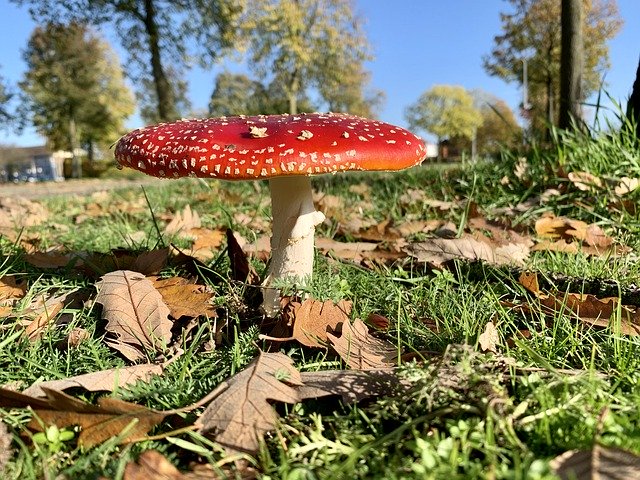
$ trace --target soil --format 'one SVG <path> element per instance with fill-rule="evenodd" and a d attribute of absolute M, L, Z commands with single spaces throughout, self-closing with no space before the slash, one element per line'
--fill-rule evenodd
<path fill-rule="evenodd" d="M 45 182 L 29 183 L 7 184 L 0 184 L 0 197 L 19 197 L 33 200 L 43 198 L 61 195 L 76 196 L 88 195 L 97 191 L 112 190 L 123 188 L 134 188 L 143 185 L 145 186 L 158 184 L 163 181 L 157 178 L 149 177 L 129 179 L 99 179 L 95 178 L 75 180 L 69 180 L 58 182 Z"/>

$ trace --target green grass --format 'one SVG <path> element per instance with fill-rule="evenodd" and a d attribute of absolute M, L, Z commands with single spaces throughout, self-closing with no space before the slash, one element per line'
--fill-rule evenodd
<path fill-rule="evenodd" d="M 520 270 L 456 261 L 443 270 L 434 270 L 407 259 L 370 268 L 317 255 L 314 281 L 307 289 L 315 298 L 353 301 L 353 318 L 365 318 L 374 311 L 390 319 L 390 330 L 378 334 L 415 359 L 403 363 L 398 374 L 411 385 L 409 391 L 348 406 L 333 398 L 276 408 L 282 416 L 278 431 L 267 435 L 262 449 L 250 462 L 263 478 L 309 479 L 350 478 L 554 478 L 547 461 L 566 450 L 590 448 L 596 441 L 640 454 L 640 377 L 640 337 L 623 336 L 613 327 L 602 329 L 586 327 L 567 315 L 545 311 L 516 281 Z M 558 169 L 590 171 L 604 178 L 639 175 L 640 155 L 626 138 L 560 133 L 559 147 L 551 152 L 535 150 L 528 154 L 529 176 L 521 180 L 512 173 L 521 155 L 509 154 L 502 161 L 446 168 L 420 167 L 404 173 L 339 175 L 316 178 L 315 189 L 344 199 L 344 205 L 363 204 L 362 215 L 371 221 L 442 218 L 464 229 L 472 201 L 491 219 L 498 208 L 516 205 L 556 187 L 561 194 L 507 219 L 529 231 L 542 213 L 549 212 L 601 225 L 612 237 L 638 251 L 639 216 L 614 207 L 614 192 L 608 187 L 596 195 L 574 189 Z M 46 224 L 24 230 L 23 236 L 41 235 L 39 248 L 105 252 L 120 248 L 148 250 L 171 240 L 159 237 L 154 221 L 189 205 L 199 213 L 206 228 L 231 227 L 250 240 L 264 234 L 234 221 L 236 212 L 265 218 L 269 217 L 268 192 L 265 183 L 205 183 L 189 179 L 147 188 L 118 191 L 100 202 L 104 213 L 76 222 L 95 198 L 50 198 L 46 203 L 51 215 Z M 186 353 L 170 364 L 164 375 L 117 392 L 117 397 L 158 409 L 171 409 L 192 404 L 249 363 L 263 345 L 258 338 L 260 318 L 241 304 L 245 287 L 229 280 L 229 264 L 222 248 L 203 275 L 215 294 L 215 303 L 228 322 L 222 344 L 212 351 L 204 351 L 209 325 L 203 322 L 183 347 Z M 221 449 L 197 433 L 184 433 L 179 437 L 190 444 L 191 451 L 166 440 L 150 440 L 119 447 L 115 439 L 87 451 L 77 446 L 76 441 L 59 435 L 36 443 L 26 426 L 32 414 L 18 409 L 0 411 L 12 434 L 14 454 L 2 478 L 121 478 L 126 464 L 147 449 L 157 449 L 182 469 L 192 461 L 225 463 Z M 61 378 L 126 365 L 125 360 L 103 343 L 98 309 L 89 304 L 65 311 L 70 322 L 51 330 L 34 343 L 24 338 L 15 320 L 0 320 L 0 384 L 22 389 L 37 381 Z M 637 300 L 633 293 L 640 270 L 634 254 L 612 258 L 539 252 L 532 255 L 526 268 L 537 271 L 548 287 L 577 293 L 602 288 L 629 303 Z M 29 291 L 23 305 L 40 296 L 79 288 L 93 290 L 95 280 L 69 269 L 41 269 L 28 264 L 22 246 L 0 238 L 0 275 L 19 275 L 28 281 Z M 336 360 L 324 352 L 287 344 L 282 347 L 301 370 L 336 368 Z M 479 353 L 478 338 L 490 320 L 498 327 L 500 355 Z M 426 198 L 458 202 L 454 208 L 442 211 L 421 202 L 406 204 L 399 200 L 408 189 L 424 190 Z M 67 351 L 58 344 L 74 326 L 88 330 L 90 339 Z M 335 236 L 338 225 L 330 222 L 319 227 L 318 236 Z M 349 187 L 365 182 L 370 187 L 367 199 Z M 517 302 L 528 302 L 529 312 L 509 307 Z M 169 432 L 176 426 L 163 424 L 151 433 Z M 144 231 L 143 240 L 131 241 L 129 234 Z M 96 395 L 72 392 L 89 401 Z M 260 274 L 265 265 L 253 260 Z"/>

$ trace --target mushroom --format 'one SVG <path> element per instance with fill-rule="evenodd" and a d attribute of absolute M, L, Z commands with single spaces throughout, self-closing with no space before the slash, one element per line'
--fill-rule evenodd
<path fill-rule="evenodd" d="M 168 178 L 191 176 L 229 180 L 250 180 L 269 179 L 273 220 L 271 244 L 272 256 L 264 283 L 263 311 L 271 317 L 279 311 L 279 290 L 272 286 L 277 280 L 285 278 L 305 283 L 312 277 L 315 227 L 325 219 L 324 215 L 314 209 L 310 176 L 352 170 L 400 170 L 419 164 L 426 156 L 425 144 L 421 139 L 405 129 L 383 122 L 340 113 L 314 113 L 294 115 L 242 116 L 183 120 L 140 128 L 122 137 L 115 147 L 115 157 L 119 166 L 135 168 L 149 175 Z"/>

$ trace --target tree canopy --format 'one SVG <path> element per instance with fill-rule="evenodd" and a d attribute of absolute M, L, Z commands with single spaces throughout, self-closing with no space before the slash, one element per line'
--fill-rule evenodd
<path fill-rule="evenodd" d="M 476 137 L 478 154 L 495 156 L 504 148 L 515 147 L 518 143 L 522 141 L 522 129 L 519 124 L 514 113 L 504 100 L 486 92 L 479 90 L 471 90 L 471 94 L 474 100 L 474 104 L 480 113 L 482 120 L 482 124 L 477 128 Z"/>
<path fill-rule="evenodd" d="M 537 132 L 546 131 L 546 125 L 555 125 L 558 121 L 560 94 L 561 18 L 561 2 L 557 0 L 507 0 L 511 7 L 511 12 L 501 13 L 502 33 L 494 37 L 494 46 L 492 52 L 483 59 L 485 70 L 492 75 L 522 84 L 523 60 L 527 60 L 528 70 L 529 99 L 532 107 L 530 114 L 533 130 Z M 601 87 L 604 72 L 609 65 L 609 58 L 607 41 L 614 37 L 622 25 L 615 0 L 583 0 L 583 37 L 584 59 L 582 79 L 581 102 Z"/>
<path fill-rule="evenodd" d="M 179 109 L 182 75 L 194 61 L 207 64 L 230 52 L 237 45 L 240 23 L 245 10 L 246 0 L 143 0 L 134 1 L 118 0 L 11 0 L 20 5 L 29 5 L 32 16 L 35 20 L 78 21 L 94 24 L 112 23 L 124 48 L 128 53 L 127 75 L 136 81 L 138 96 L 155 109 L 155 117 L 147 110 L 148 120 L 172 120 L 181 116 Z M 153 93 L 148 90 L 148 86 L 153 86 Z"/>
<path fill-rule="evenodd" d="M 439 141 L 447 138 L 458 137 L 472 139 L 476 130 L 482 124 L 482 116 L 474 104 L 473 98 L 463 86 L 441 85 L 436 85 L 421 95 L 417 101 L 406 109 L 405 116 L 411 128 L 423 130 L 436 136 Z"/>
<path fill-rule="evenodd" d="M 370 115 L 372 102 L 378 96 L 368 97 L 365 88 L 369 76 L 362 65 L 369 57 L 369 46 L 358 17 L 354 14 L 351 2 L 347 0 L 265 0 L 260 7 L 251 12 L 247 26 L 250 38 L 251 65 L 261 80 L 269 84 L 278 83 L 288 99 L 288 111 L 295 114 L 300 110 L 297 102 L 299 94 L 314 88 L 330 109 Z"/>
<path fill-rule="evenodd" d="M 109 46 L 82 23 L 72 23 L 68 25 L 49 23 L 34 29 L 24 55 L 28 70 L 20 84 L 23 94 L 23 107 L 38 132 L 47 138 L 53 148 L 75 151 L 81 144 L 88 148 L 96 144 L 112 143 L 122 134 L 125 119 L 134 112 L 134 96 L 124 84 L 120 64 Z"/>
<path fill-rule="evenodd" d="M 226 71 L 217 75 L 215 86 L 209 105 L 209 115 L 216 116 L 275 114 L 288 113 L 289 101 L 286 94 L 276 79 L 266 86 L 244 74 L 236 74 Z M 299 92 L 298 97 L 296 101 L 301 111 L 313 111 L 317 109 L 303 92 Z"/>

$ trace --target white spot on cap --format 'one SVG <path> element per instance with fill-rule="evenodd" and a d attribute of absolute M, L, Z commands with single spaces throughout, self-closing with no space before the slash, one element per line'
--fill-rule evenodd
<path fill-rule="evenodd" d="M 255 138 L 264 138 L 268 136 L 269 135 L 265 132 L 267 131 L 267 127 L 257 127 L 253 125 L 249 128 L 250 137 Z"/>
<path fill-rule="evenodd" d="M 307 130 L 302 130 L 298 136 L 297 137 L 298 140 L 302 140 L 303 141 L 309 139 L 313 137 L 313 133 Z"/>

